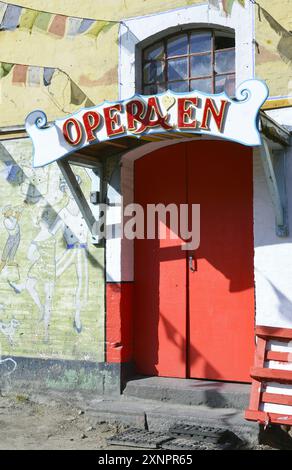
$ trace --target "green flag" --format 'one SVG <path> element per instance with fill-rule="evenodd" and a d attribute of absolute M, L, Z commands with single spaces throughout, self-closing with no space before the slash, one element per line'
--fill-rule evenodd
<path fill-rule="evenodd" d="M 31 31 L 32 28 L 39 13 L 38 11 L 29 9 L 23 9 L 20 19 L 19 28 L 22 29 L 26 29 L 30 31 Z"/>
<path fill-rule="evenodd" d="M 230 15 L 232 10 L 233 5 L 235 0 L 222 0 L 223 10 L 224 10 L 226 14 Z"/>
<path fill-rule="evenodd" d="M 98 36 L 105 26 L 109 25 L 111 23 L 101 20 L 103 21 L 95 21 L 93 25 L 91 27 L 85 34 L 86 35 L 96 37 Z"/>
<path fill-rule="evenodd" d="M 38 14 L 33 25 L 33 27 L 43 31 L 47 31 L 52 18 L 54 15 L 50 13 L 44 12 L 38 12 Z"/>
<path fill-rule="evenodd" d="M 2 78 L 9 74 L 9 73 L 12 68 L 14 64 L 2 62 L 1 64 L 0 62 L 0 78 Z"/>

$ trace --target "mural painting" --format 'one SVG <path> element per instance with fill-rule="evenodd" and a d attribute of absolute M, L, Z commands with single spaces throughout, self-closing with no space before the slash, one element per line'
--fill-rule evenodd
<path fill-rule="evenodd" d="M 0 143 L 0 176 L 1 180 L 0 193 L 0 289 L 1 296 L 0 315 L 0 333 L 3 356 L 18 356 L 103 361 L 104 347 L 104 323 L 103 249 L 92 244 L 87 226 L 57 166 L 46 169 L 31 170 L 32 146 L 27 138 L 20 141 L 9 141 Z M 79 167 L 76 172 L 76 178 L 84 191 L 90 191 L 91 185 L 90 174 Z"/>

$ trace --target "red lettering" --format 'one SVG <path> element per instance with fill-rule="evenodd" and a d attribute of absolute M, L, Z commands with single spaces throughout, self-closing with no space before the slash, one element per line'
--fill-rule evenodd
<path fill-rule="evenodd" d="M 87 137 L 88 142 L 92 142 L 92 141 L 96 140 L 96 136 L 94 135 L 93 131 L 97 129 L 100 123 L 101 119 L 101 117 L 99 113 L 92 111 L 87 111 L 83 116 L 83 121 Z"/>
<path fill-rule="evenodd" d="M 152 97 L 148 99 L 148 105 L 146 114 L 144 118 L 144 122 L 145 126 L 150 127 L 150 128 L 159 126 L 165 129 L 165 130 L 169 130 L 173 128 L 172 126 L 171 126 L 166 122 L 168 118 L 168 115 L 164 116 L 162 114 L 159 107 L 159 104 L 156 97 Z M 153 115 L 157 117 L 153 118 Z"/>
<path fill-rule="evenodd" d="M 196 98 L 178 98 L 178 128 L 195 128 L 197 123 L 196 119 L 191 120 L 192 119 L 192 114 L 193 108 L 192 104 L 193 104 L 195 108 L 198 104 L 198 98 L 194 97 Z M 185 118 L 189 118 L 190 120 L 188 123 Z"/>
<path fill-rule="evenodd" d="M 110 137 L 115 135 L 124 133 L 125 132 L 125 128 L 120 123 L 120 118 L 118 113 L 122 112 L 122 106 L 121 104 L 117 104 L 112 106 L 104 108 L 104 113 L 107 132 L 108 136 Z"/>
<path fill-rule="evenodd" d="M 78 145 L 80 142 L 82 138 L 83 133 L 82 130 L 81 125 L 78 120 L 77 120 L 73 118 L 69 118 L 64 122 L 63 127 L 63 134 L 66 141 L 71 145 Z M 75 140 L 72 136 L 72 128 L 74 127 L 76 135 Z"/>
<path fill-rule="evenodd" d="M 226 100 L 221 100 L 221 103 L 220 110 L 217 109 L 216 104 L 214 100 L 210 98 L 207 98 L 205 104 L 203 116 L 202 123 L 200 127 L 205 130 L 210 130 L 209 124 L 209 120 L 213 117 L 215 121 L 219 131 L 222 132 L 222 127 L 224 120 L 225 116 L 225 112 L 227 108 L 227 105 L 228 101 Z"/>
<path fill-rule="evenodd" d="M 143 122 L 143 116 L 145 112 L 145 106 L 143 102 L 138 100 L 134 100 L 127 103 L 126 107 L 128 126 L 128 130 L 133 133 L 138 134 L 146 130 L 146 127 Z M 137 122 L 141 126 L 136 127 Z"/>

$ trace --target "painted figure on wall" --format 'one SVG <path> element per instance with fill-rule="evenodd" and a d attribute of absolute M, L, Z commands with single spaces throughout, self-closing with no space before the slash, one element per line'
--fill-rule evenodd
<path fill-rule="evenodd" d="M 56 241 L 50 232 L 50 228 L 52 221 L 52 213 L 54 213 L 51 208 L 44 208 L 35 223 L 41 229 L 31 243 L 28 249 L 27 257 L 30 262 L 30 265 L 25 283 L 8 282 L 17 294 L 26 289 L 37 306 L 40 313 L 40 320 L 44 322 L 45 336 L 45 342 L 49 341 L 49 326 L 52 309 L 52 302 L 56 275 L 55 252 Z M 44 294 L 44 300 L 42 301 L 41 292 L 43 288 Z"/>
<path fill-rule="evenodd" d="M 7 206 L 3 209 L 3 213 L 4 219 L 3 224 L 8 234 L 8 237 L 2 253 L 0 265 L 0 273 L 4 268 L 6 266 L 14 266 L 19 267 L 15 260 L 15 256 L 19 246 L 20 240 L 20 231 L 19 220 L 21 216 L 22 212 L 22 207 L 14 208 L 11 206 Z"/>
<path fill-rule="evenodd" d="M 75 291 L 75 313 L 73 326 L 77 333 L 81 333 L 82 329 L 81 314 L 82 309 L 86 306 L 88 299 L 88 268 L 87 251 L 88 247 L 87 243 L 88 229 L 77 205 L 64 179 L 60 179 L 60 190 L 68 195 L 68 204 L 60 211 L 51 231 L 55 235 L 59 230 L 63 230 L 63 235 L 66 245 L 66 249 L 56 261 L 56 277 L 58 278 L 73 265 L 75 269 L 77 279 L 77 283 Z M 79 175 L 76 175 L 77 182 L 81 185 L 81 179 Z"/>

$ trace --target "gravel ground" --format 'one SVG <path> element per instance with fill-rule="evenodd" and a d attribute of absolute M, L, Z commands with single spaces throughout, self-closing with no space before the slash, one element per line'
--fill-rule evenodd
<path fill-rule="evenodd" d="M 74 406 L 70 403 L 59 400 L 46 399 L 42 401 L 34 400 L 25 395 L 19 394 L 0 394 L 0 450 L 119 450 L 133 450 L 133 447 L 115 446 L 108 445 L 106 439 L 124 430 L 122 426 L 115 424 L 109 424 L 105 422 L 98 422 L 89 415 L 86 411 Z M 271 447 L 260 445 L 253 450 L 271 450 Z M 205 450 L 207 446 L 201 447 Z"/>

